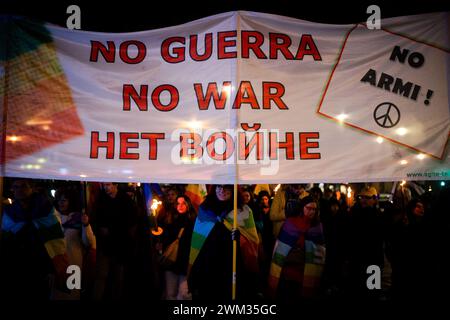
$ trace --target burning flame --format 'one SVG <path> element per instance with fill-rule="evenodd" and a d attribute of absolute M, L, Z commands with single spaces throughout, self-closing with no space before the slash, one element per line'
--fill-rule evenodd
<path fill-rule="evenodd" d="M 151 209 L 153 213 L 154 216 L 156 213 L 156 211 L 159 205 L 163 203 L 162 202 L 157 200 L 158 199 L 153 199 L 152 202 Z"/>

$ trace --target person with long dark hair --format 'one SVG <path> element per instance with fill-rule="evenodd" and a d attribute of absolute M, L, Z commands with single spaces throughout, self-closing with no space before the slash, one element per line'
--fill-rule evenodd
<path fill-rule="evenodd" d="M 232 277 L 233 237 L 238 240 L 237 250 L 236 279 L 236 300 L 247 300 L 256 297 L 258 268 L 257 259 L 258 245 L 259 241 L 252 212 L 247 205 L 243 205 L 238 200 L 238 229 L 233 231 L 233 185 L 216 185 L 200 206 L 198 216 L 195 223 L 191 244 L 190 259 L 190 271 L 188 277 L 189 287 L 194 300 L 211 301 L 227 301 L 231 299 L 232 291 Z"/>
<path fill-rule="evenodd" d="M 189 256 L 190 246 L 196 213 L 189 197 L 185 195 L 180 195 L 176 197 L 176 212 L 170 216 L 165 217 L 171 222 L 166 224 L 162 225 L 164 231 L 161 236 L 163 250 L 168 248 L 177 238 L 179 242 L 177 256 L 175 261 L 172 265 L 164 267 L 164 275 L 165 291 L 164 298 L 168 300 L 190 300 L 191 296 L 188 291 L 187 279 L 186 278 L 189 260 Z"/>
<path fill-rule="evenodd" d="M 282 227 L 277 240 L 275 244 L 268 284 L 270 297 L 286 302 L 297 302 L 304 298 L 316 297 L 320 286 L 321 276 L 325 259 L 325 252 L 323 230 L 319 219 L 318 204 L 310 195 L 301 200 L 300 205 L 300 214 L 295 216 L 288 217 Z"/>

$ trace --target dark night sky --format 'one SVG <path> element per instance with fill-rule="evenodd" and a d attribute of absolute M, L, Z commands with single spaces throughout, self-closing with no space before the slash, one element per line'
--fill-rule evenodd
<path fill-rule="evenodd" d="M 241 10 L 264 12 L 282 15 L 316 22 L 341 24 L 355 23 L 367 20 L 366 8 L 371 4 L 380 5 L 382 18 L 440 11 L 450 11 L 450 0 L 426 0 L 371 1 L 365 0 L 354 3 L 341 1 L 325 2 L 318 0 L 305 1 L 301 0 L 275 0 L 271 2 L 254 0 L 241 1 L 233 0 L 202 1 L 188 0 L 178 2 L 167 0 L 158 2 L 149 0 L 143 1 L 124 0 L 121 5 L 120 0 L 100 1 L 91 0 L 87 1 L 66 0 L 58 1 L 36 1 L 29 3 L 19 0 L 2 0 L 1 12 L 32 17 L 64 26 L 67 18 L 66 9 L 70 4 L 78 4 L 81 9 L 81 21 L 83 30 L 87 30 L 107 32 L 128 32 L 153 29 L 175 25 L 187 22 L 207 16 L 223 12 Z"/>

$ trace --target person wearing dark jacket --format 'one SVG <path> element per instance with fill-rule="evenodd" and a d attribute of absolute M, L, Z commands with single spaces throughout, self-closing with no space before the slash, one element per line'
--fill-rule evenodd
<path fill-rule="evenodd" d="M 165 267 L 164 275 L 165 289 L 165 300 L 189 300 L 192 298 L 189 292 L 186 278 L 189 261 L 189 254 L 193 228 L 196 214 L 192 205 L 190 198 L 184 195 L 176 197 L 176 213 L 171 216 L 167 216 L 165 220 L 161 224 L 163 231 L 161 238 L 163 250 L 167 249 L 175 240 L 179 238 L 179 243 L 176 261 L 171 265 Z"/>
<path fill-rule="evenodd" d="M 348 249 L 348 259 L 350 276 L 350 293 L 357 298 L 368 299 L 378 298 L 379 290 L 369 290 L 367 286 L 367 280 L 369 276 L 367 272 L 368 267 L 374 265 L 378 267 L 382 270 L 384 265 L 384 245 L 385 227 L 383 218 L 380 211 L 377 206 L 378 200 L 378 191 L 373 187 L 367 187 L 362 190 L 358 196 L 358 202 L 351 208 L 349 220 L 349 228 L 347 232 Z"/>
<path fill-rule="evenodd" d="M 92 222 L 97 239 L 97 271 L 96 280 L 94 286 L 94 299 L 111 299 L 116 300 L 124 298 L 125 290 L 126 270 L 133 258 L 136 233 L 137 219 L 137 210 L 133 201 L 126 193 L 119 189 L 117 183 L 103 183 L 104 193 L 100 195 Z"/>
<path fill-rule="evenodd" d="M 258 250 L 259 240 L 252 212 L 247 205 L 241 205 L 238 200 L 238 228 L 233 230 L 233 185 L 217 185 L 200 206 L 198 216 L 195 223 L 191 244 L 190 257 L 189 261 L 190 269 L 188 273 L 188 284 L 194 300 L 216 302 L 222 302 L 231 300 L 232 294 L 233 236 L 238 242 L 237 248 L 236 279 L 236 300 L 250 300 L 256 297 L 257 292 L 258 260 Z"/>
<path fill-rule="evenodd" d="M 340 203 L 336 198 L 330 198 L 327 203 L 327 207 L 321 207 L 329 214 L 326 218 L 322 220 L 324 231 L 324 235 L 327 251 L 324 273 L 323 285 L 326 290 L 327 295 L 331 297 L 336 297 L 342 294 L 341 290 L 343 289 L 345 281 L 344 275 L 345 267 L 345 258 L 347 227 L 347 219 L 346 212 L 341 208 Z"/>
<path fill-rule="evenodd" d="M 13 181 L 11 188 L 14 196 L 14 202 L 5 208 L 2 216 L 0 246 L 0 287 L 7 300 L 25 301 L 48 300 L 50 296 L 51 278 L 54 277 L 56 286 L 62 290 L 67 290 L 66 284 L 68 261 L 66 244 L 62 227 L 51 202 L 47 196 L 33 191 L 32 185 L 30 180 L 20 178 Z"/>
<path fill-rule="evenodd" d="M 394 300 L 398 300 L 411 301 L 419 299 L 429 299 L 437 294 L 434 287 L 439 280 L 436 276 L 442 252 L 437 249 L 439 244 L 435 240 L 437 236 L 436 229 L 431 223 L 430 216 L 430 212 L 426 212 L 424 201 L 413 199 L 407 205 L 405 218 L 395 223 L 392 228 L 391 245 L 391 257 L 393 271 L 392 278 L 392 295 Z M 422 297 L 424 293 L 428 293 L 426 297 Z"/>

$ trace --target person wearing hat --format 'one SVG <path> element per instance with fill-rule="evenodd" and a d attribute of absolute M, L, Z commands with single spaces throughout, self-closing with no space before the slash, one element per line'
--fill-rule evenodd
<path fill-rule="evenodd" d="M 358 197 L 360 201 L 360 204 L 362 208 L 373 207 L 377 205 L 378 203 L 378 193 L 375 187 L 364 187 L 361 192 L 360 192 Z"/>
<path fill-rule="evenodd" d="M 347 233 L 348 249 L 348 258 L 350 275 L 349 276 L 350 293 L 357 298 L 377 298 L 378 290 L 369 290 L 367 287 L 367 279 L 371 275 L 367 273 L 367 268 L 372 265 L 378 266 L 382 270 L 384 262 L 384 228 L 383 219 L 377 205 L 378 203 L 378 193 L 376 188 L 365 186 L 358 195 L 357 201 L 350 211 L 349 224 L 349 228 Z"/>

